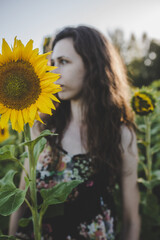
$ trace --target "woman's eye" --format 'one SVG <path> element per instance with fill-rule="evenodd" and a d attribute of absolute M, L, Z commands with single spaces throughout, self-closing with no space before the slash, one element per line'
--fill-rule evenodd
<path fill-rule="evenodd" d="M 53 59 L 51 59 L 51 66 L 55 66 L 55 63 Z"/>
<path fill-rule="evenodd" d="M 65 65 L 67 62 L 67 60 L 63 59 L 61 59 L 60 62 L 60 64 Z"/>

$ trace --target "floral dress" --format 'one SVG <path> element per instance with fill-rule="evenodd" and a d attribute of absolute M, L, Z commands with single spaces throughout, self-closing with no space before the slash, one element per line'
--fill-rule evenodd
<path fill-rule="evenodd" d="M 115 240 L 115 218 L 113 200 L 111 192 L 108 187 L 106 189 L 105 173 L 94 174 L 91 165 L 92 160 L 88 154 L 78 154 L 71 157 L 67 152 L 59 147 L 57 147 L 56 154 L 56 159 L 53 155 L 50 145 L 46 145 L 45 149 L 41 154 L 37 166 L 37 187 L 38 189 L 54 187 L 57 183 L 66 182 L 73 180 L 83 180 L 83 182 L 76 187 L 68 197 L 67 201 L 63 204 L 55 205 L 49 207 L 43 221 L 42 234 L 42 240 Z M 25 228 L 19 228 L 17 235 L 20 239 L 33 239 L 32 227 L 31 224 Z M 39 204 L 41 200 L 40 194 L 38 194 Z M 29 216 L 27 212 L 26 214 L 27 218 Z"/>

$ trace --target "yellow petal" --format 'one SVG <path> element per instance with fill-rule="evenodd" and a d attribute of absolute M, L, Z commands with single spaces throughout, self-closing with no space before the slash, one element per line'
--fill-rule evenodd
<path fill-rule="evenodd" d="M 32 104 L 29 109 L 29 116 L 32 122 L 34 120 L 36 115 L 37 109 L 37 108 L 36 104 Z"/>
<path fill-rule="evenodd" d="M 36 116 L 35 119 L 39 121 L 43 124 L 45 124 L 40 117 L 38 113 L 39 112 L 36 112 Z"/>
<path fill-rule="evenodd" d="M 58 92 L 62 90 L 59 86 L 59 85 L 54 84 L 52 87 L 51 85 L 47 87 L 42 89 L 42 92 L 47 93 L 53 93 L 53 94 Z"/>
<path fill-rule="evenodd" d="M 43 81 L 40 82 L 40 86 L 43 88 L 49 86 L 53 84 L 53 80 L 51 79 L 47 79 L 49 80 Z"/>
<path fill-rule="evenodd" d="M 45 113 L 51 115 L 52 115 L 51 109 L 47 106 L 46 105 L 43 101 L 42 99 L 42 102 L 40 98 L 39 98 L 36 103 L 37 106 L 40 112 Z"/>
<path fill-rule="evenodd" d="M 32 127 L 34 123 L 34 121 L 29 121 L 29 126 Z"/>
<path fill-rule="evenodd" d="M 44 77 L 40 80 L 43 81 L 47 80 L 52 79 L 53 82 L 57 80 L 58 80 L 61 75 L 59 74 L 54 73 L 50 72 L 46 72 L 46 75 L 45 73 Z"/>
<path fill-rule="evenodd" d="M 22 130 L 19 125 L 18 121 L 16 121 L 15 126 L 15 128 L 12 127 L 13 129 L 19 132 L 23 131 Z"/>
<path fill-rule="evenodd" d="M 27 61 L 31 56 L 32 54 L 33 44 L 33 40 L 29 40 L 29 41 L 26 45 L 24 49 L 25 54 L 26 56 L 25 57 Z"/>
<path fill-rule="evenodd" d="M 45 103 L 46 106 L 50 108 L 55 109 L 55 107 L 52 101 L 48 96 L 41 94 L 40 98 L 40 102 L 41 100 L 44 104 Z"/>
<path fill-rule="evenodd" d="M 17 120 L 18 113 L 14 108 L 11 112 L 11 114 L 10 119 L 12 124 L 12 128 L 15 129 L 16 122 Z"/>
<path fill-rule="evenodd" d="M 7 108 L 2 104 L 0 104 L 0 114 L 6 113 L 5 112 L 9 109 Z"/>
<path fill-rule="evenodd" d="M 52 94 L 48 96 L 50 97 L 50 98 L 55 101 L 60 103 L 59 99 L 58 99 Z"/>
<path fill-rule="evenodd" d="M 20 109 L 18 112 L 18 120 L 17 118 L 18 122 L 17 120 L 19 127 L 19 129 L 23 130 L 24 126 L 24 122 L 22 112 Z"/>
<path fill-rule="evenodd" d="M 8 125 L 9 117 L 10 119 L 11 109 L 9 109 L 3 114 L 2 115 L 0 121 L 2 128 L 3 128 Z"/>
<path fill-rule="evenodd" d="M 25 125 L 29 120 L 29 115 L 28 108 L 27 110 L 26 108 L 22 110 L 22 113 Z"/>
<path fill-rule="evenodd" d="M 14 39 L 14 43 L 13 50 L 17 47 L 17 35 Z"/>
<path fill-rule="evenodd" d="M 10 59 L 11 59 L 12 55 L 12 53 L 11 49 L 8 44 L 5 40 L 4 38 L 2 41 L 2 54 L 6 62 L 7 61 Z"/>
<path fill-rule="evenodd" d="M 46 69 L 46 65 L 48 61 L 47 59 L 39 61 L 36 65 L 34 62 L 35 73 L 36 72 L 42 71 L 40 70 L 45 66 Z"/>

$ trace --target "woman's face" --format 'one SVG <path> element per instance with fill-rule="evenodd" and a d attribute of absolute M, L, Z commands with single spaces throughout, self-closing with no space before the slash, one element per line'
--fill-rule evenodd
<path fill-rule="evenodd" d="M 56 72 L 61 74 L 61 76 L 56 82 L 56 83 L 61 85 L 62 89 L 62 91 L 58 93 L 59 98 L 62 100 L 75 100 L 80 99 L 84 80 L 85 70 L 84 64 L 81 57 L 78 54 L 75 50 L 73 44 L 73 40 L 70 38 L 66 38 L 57 42 L 53 50 L 53 52 L 51 58 L 51 65 L 57 66 Z"/>

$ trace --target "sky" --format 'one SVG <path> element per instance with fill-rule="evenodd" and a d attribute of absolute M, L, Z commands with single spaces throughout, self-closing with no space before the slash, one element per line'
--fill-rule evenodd
<path fill-rule="evenodd" d="M 131 33 L 135 34 L 137 38 L 140 38 L 145 31 L 149 37 L 160 40 L 160 0 L 0 0 L 0 51 L 1 53 L 2 38 L 5 38 L 9 45 L 13 45 L 14 37 L 17 36 L 25 45 L 30 39 L 34 39 L 34 48 L 38 47 L 42 53 L 43 38 L 52 35 L 64 27 L 69 25 L 73 26 L 82 25 L 86 25 L 94 27 L 101 31 L 107 36 L 108 32 L 112 32 L 116 29 L 123 29 L 125 38 L 128 39 Z"/>

